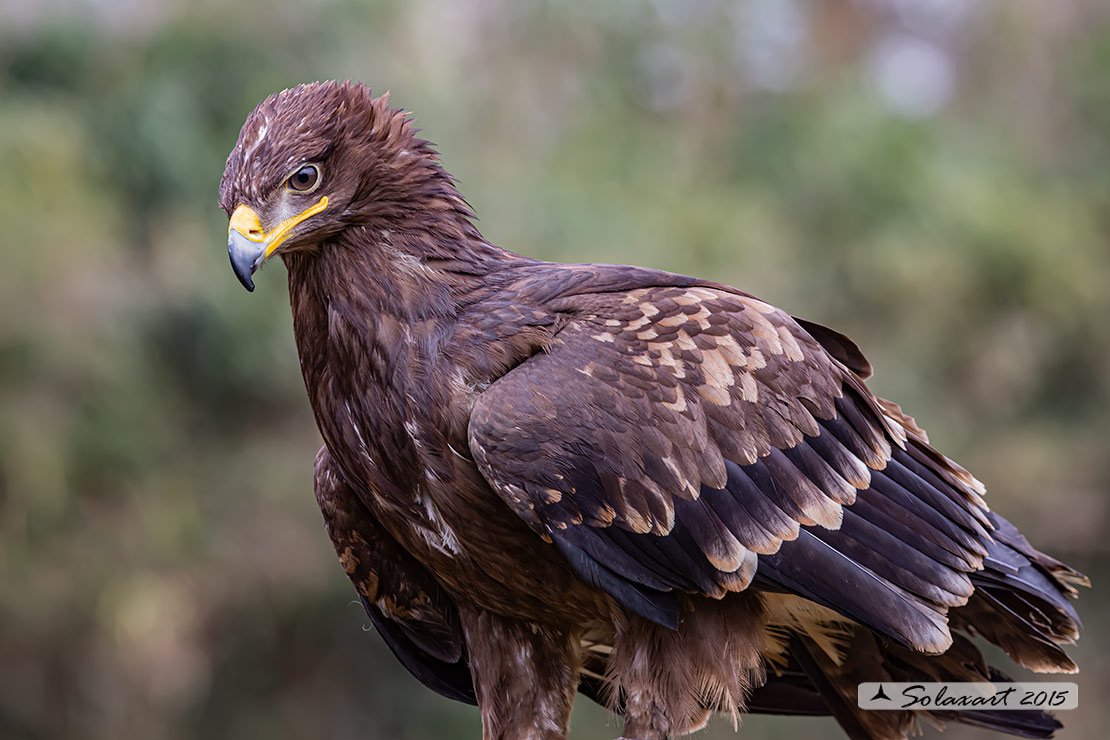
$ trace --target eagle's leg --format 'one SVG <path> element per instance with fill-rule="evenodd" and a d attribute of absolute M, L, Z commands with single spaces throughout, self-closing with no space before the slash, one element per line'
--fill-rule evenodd
<path fill-rule="evenodd" d="M 580 654 L 580 636 L 545 625 L 509 619 L 473 607 L 460 607 L 460 617 L 466 641 L 474 687 L 482 717 L 483 740 L 565 740 L 574 697 L 579 680 Z"/>
<path fill-rule="evenodd" d="M 704 727 L 713 711 L 735 715 L 742 710 L 747 692 L 764 682 L 765 617 L 762 600 L 756 593 L 732 593 L 720 600 L 703 597 L 689 597 L 697 601 L 692 608 L 682 608 L 679 630 L 672 630 L 621 609 L 614 610 L 615 639 L 608 667 L 614 697 L 619 697 L 620 705 L 612 707 L 624 717 L 623 737 L 629 740 L 661 740 L 693 732 Z"/>

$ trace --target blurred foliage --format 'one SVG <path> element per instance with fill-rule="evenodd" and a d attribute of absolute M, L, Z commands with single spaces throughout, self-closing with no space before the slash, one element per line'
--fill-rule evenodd
<path fill-rule="evenodd" d="M 1042 547 L 1097 575 L 1108 575 L 1110 455 L 1110 26 L 1105 3 L 1010 1 L 625 0 L 310 2 L 277 8 L 261 3 L 3 1 L 0 5 L 0 643 L 0 736 L 15 738 L 460 738 L 480 735 L 475 710 L 440 699 L 411 680 L 372 635 L 332 554 L 311 495 L 311 459 L 319 443 L 301 386 L 280 266 L 268 267 L 248 297 L 229 272 L 223 247 L 226 221 L 214 202 L 223 162 L 249 109 L 271 91 L 310 79 L 360 78 L 413 111 L 478 212 L 487 238 L 511 249 L 547 259 L 642 263 L 731 283 L 856 337 L 878 369 L 872 386 L 918 416 L 942 449 L 971 467 L 991 488 L 990 500 Z M 1095 699 L 1110 692 L 1109 599 L 1097 588 L 1080 602 L 1088 630 L 1075 652 L 1083 668 L 1081 709 L 1067 714 L 1064 738 L 1103 737 L 1110 711 Z M 756 738 L 836 734 L 832 721 L 749 718 L 742 732 Z M 582 700 L 571 735 L 580 740 L 614 737 L 620 725 Z M 707 736 L 730 737 L 732 728 L 720 723 Z M 984 736 L 960 727 L 947 737 Z"/>

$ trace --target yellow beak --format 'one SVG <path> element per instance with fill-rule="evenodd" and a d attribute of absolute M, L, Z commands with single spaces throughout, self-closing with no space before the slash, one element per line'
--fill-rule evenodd
<path fill-rule="evenodd" d="M 306 219 L 324 210 L 328 204 L 328 199 L 325 195 L 316 203 L 304 211 L 279 223 L 269 232 L 264 233 L 258 213 L 248 206 L 241 204 L 233 212 L 229 225 L 228 251 L 233 270 L 240 281 L 249 292 L 254 290 L 252 275 L 277 249 L 288 237 L 293 228 Z"/>

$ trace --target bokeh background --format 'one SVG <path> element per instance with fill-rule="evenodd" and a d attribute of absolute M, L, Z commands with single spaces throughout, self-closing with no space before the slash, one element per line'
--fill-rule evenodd
<path fill-rule="evenodd" d="M 360 4 L 312 0 L 277 7 L 257 0 L 0 0 L 0 737 L 19 739 L 478 738 L 477 711 L 436 697 L 402 671 L 368 627 L 321 528 L 311 488 L 311 461 L 319 443 L 300 381 L 281 264 L 268 265 L 253 296 L 243 291 L 229 270 L 215 188 L 246 112 L 267 93 L 312 79 L 360 78 L 416 114 L 495 243 L 542 259 L 638 263 L 723 280 L 854 336 L 878 369 L 872 386 L 918 416 L 937 444 L 988 483 L 990 501 L 1042 547 L 1093 575 L 1098 587 L 1079 602 L 1087 630 L 1079 645 L 1081 702 L 1060 738 L 1105 738 L 1110 720 L 1110 504 L 1110 5 L 1100 0 L 547 0 L 404 0 Z M 831 721 L 755 718 L 741 728 L 746 739 L 843 736 Z M 572 721 L 575 740 L 615 738 L 620 724 L 583 698 Z M 719 721 L 702 737 L 731 738 L 731 726 Z M 945 737 L 986 738 L 986 733 L 954 727 Z"/>

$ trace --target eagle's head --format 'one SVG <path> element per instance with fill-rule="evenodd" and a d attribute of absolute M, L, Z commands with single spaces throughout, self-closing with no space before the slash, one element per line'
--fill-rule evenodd
<path fill-rule="evenodd" d="M 317 249 L 347 228 L 387 222 L 404 217 L 415 205 L 412 194 L 450 189 L 450 178 L 439 165 L 429 143 L 416 138 L 404 111 L 389 108 L 388 95 L 375 98 L 364 84 L 331 82 L 304 84 L 266 97 L 248 116 L 228 160 L 219 190 L 220 205 L 230 217 L 228 248 L 233 270 L 246 289 L 253 290 L 252 274 L 272 255 Z"/>

